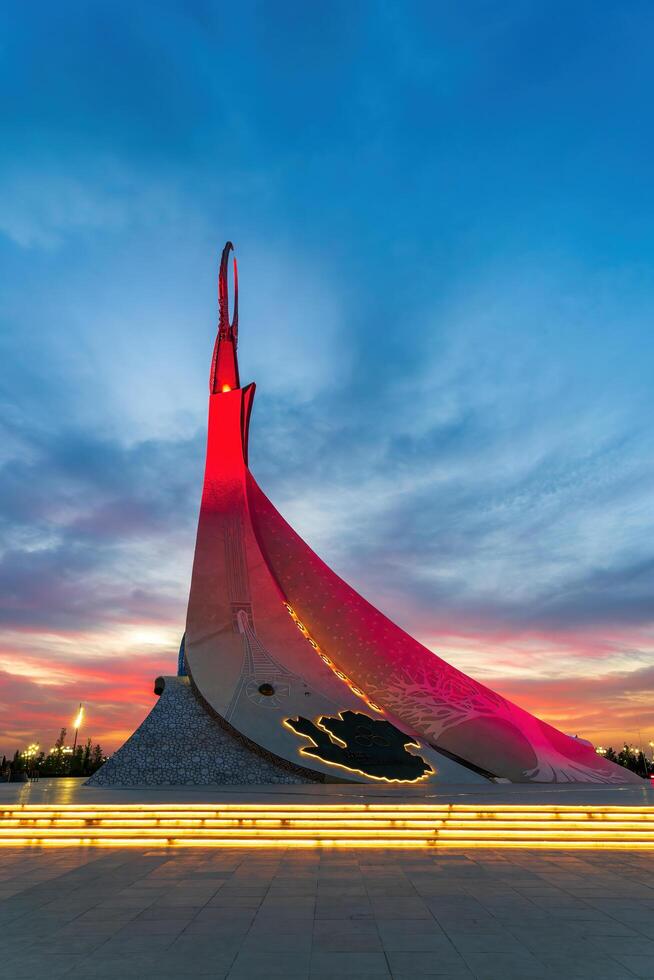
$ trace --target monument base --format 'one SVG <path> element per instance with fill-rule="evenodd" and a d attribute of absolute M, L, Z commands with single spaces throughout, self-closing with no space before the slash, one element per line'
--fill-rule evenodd
<path fill-rule="evenodd" d="M 294 784 L 322 782 L 321 777 L 254 748 L 236 733 L 220 724 L 199 701 L 187 676 L 168 676 L 157 679 L 155 690 L 160 696 L 150 713 L 135 732 L 113 756 L 86 781 L 86 786 L 111 788 L 148 786 Z"/>

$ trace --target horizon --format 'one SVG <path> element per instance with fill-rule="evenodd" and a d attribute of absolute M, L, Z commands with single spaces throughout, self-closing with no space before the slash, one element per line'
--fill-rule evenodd
<path fill-rule="evenodd" d="M 264 491 L 313 550 L 374 605 L 445 660 L 563 731 L 605 746 L 647 746 L 654 737 L 654 393 L 652 384 L 654 280 L 649 31 L 654 13 L 647 5 L 528 8 L 514 2 L 501 10 L 332 4 L 327 12 L 293 3 L 222 10 L 200 1 L 64 11 L 43 4 L 3 13 L 5 102 L 0 160 L 0 279 L 3 288 L 0 609 L 0 754 L 37 742 L 46 752 L 83 702 L 87 714 L 79 735 L 111 753 L 132 733 L 154 704 L 154 677 L 175 672 L 186 609 L 204 462 L 208 381 L 217 320 L 217 269 L 224 240 L 233 240 L 239 264 L 241 383 L 258 383 L 250 433 L 250 466 Z"/>

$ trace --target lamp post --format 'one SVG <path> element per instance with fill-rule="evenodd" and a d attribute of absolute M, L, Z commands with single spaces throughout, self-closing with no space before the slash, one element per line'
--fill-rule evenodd
<path fill-rule="evenodd" d="M 82 703 L 80 703 L 77 715 L 73 721 L 74 735 L 73 751 L 73 755 L 74 755 L 76 747 L 78 735 L 79 728 L 80 728 L 84 713 Z"/>

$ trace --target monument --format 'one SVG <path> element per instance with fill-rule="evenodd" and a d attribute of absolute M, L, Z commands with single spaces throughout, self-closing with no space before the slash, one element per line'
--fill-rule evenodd
<path fill-rule="evenodd" d="M 228 242 L 222 254 L 219 276 L 219 325 L 211 365 L 206 463 L 187 616 L 177 677 L 158 678 L 154 690 L 161 696 L 148 717 L 122 748 L 88 781 L 92 786 L 276 783 L 343 781 L 409 784 L 480 782 L 490 779 L 542 783 L 562 782 L 639 783 L 639 777 L 597 755 L 592 747 L 561 732 L 464 674 L 407 634 L 333 572 L 292 529 L 261 490 L 248 466 L 248 436 L 255 391 L 254 382 L 241 387 L 238 364 L 238 278 L 235 258 L 233 317 L 229 316 L 228 263 L 232 245 Z"/>

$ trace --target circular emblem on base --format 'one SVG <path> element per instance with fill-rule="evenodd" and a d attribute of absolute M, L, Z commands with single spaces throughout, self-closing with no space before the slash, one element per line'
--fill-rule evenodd
<path fill-rule="evenodd" d="M 252 679 L 246 684 L 245 693 L 248 699 L 259 705 L 266 707 L 279 707 L 283 699 L 289 696 L 290 692 L 290 686 L 288 683 L 280 682 L 274 685 L 268 682 L 260 683 L 256 679 Z"/>

